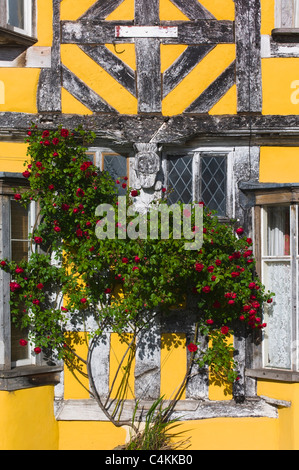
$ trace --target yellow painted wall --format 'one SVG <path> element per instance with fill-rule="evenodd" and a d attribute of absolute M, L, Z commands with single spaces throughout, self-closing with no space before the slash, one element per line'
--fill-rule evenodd
<path fill-rule="evenodd" d="M 54 390 L 52 386 L 31 388 L 14 392 L 10 392 L 0 391 L 0 450 L 58 450 L 58 427 L 54 415 L 53 403 L 54 397 Z"/>
<path fill-rule="evenodd" d="M 267 183 L 299 183 L 299 147 L 262 147 L 260 153 L 260 182 Z"/>

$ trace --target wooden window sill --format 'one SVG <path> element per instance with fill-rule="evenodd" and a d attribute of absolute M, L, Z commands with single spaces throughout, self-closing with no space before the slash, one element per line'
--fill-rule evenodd
<path fill-rule="evenodd" d="M 51 385 L 55 385 L 59 383 L 60 379 L 60 373 L 62 370 L 62 365 L 46 366 L 48 365 L 42 366 L 29 365 L 29 366 L 16 367 L 10 370 L 4 370 L 0 371 L 0 391 L 11 391 L 40 386 Z"/>

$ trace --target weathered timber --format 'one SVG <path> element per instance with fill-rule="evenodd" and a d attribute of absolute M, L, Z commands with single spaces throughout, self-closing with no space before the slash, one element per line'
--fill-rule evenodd
<path fill-rule="evenodd" d="M 99 65 L 104 69 L 115 79 L 123 86 L 134 96 L 136 97 L 136 93 L 135 74 L 134 70 L 127 65 L 120 59 L 110 52 L 108 48 L 103 45 L 91 46 L 93 45 L 82 45 L 81 49 Z"/>
<path fill-rule="evenodd" d="M 124 0 L 99 0 L 94 3 L 81 17 L 81 19 L 95 19 L 99 20 L 100 19 L 104 19 L 118 7 Z"/>
<path fill-rule="evenodd" d="M 225 94 L 235 83 L 235 60 L 227 69 L 212 82 L 204 91 L 184 112 L 197 113 L 207 113 Z"/>
<path fill-rule="evenodd" d="M 87 85 L 64 66 L 62 66 L 62 84 L 64 88 L 83 104 L 94 112 L 107 112 L 116 111 L 109 105 L 95 92 L 87 86 Z"/>
<path fill-rule="evenodd" d="M 167 96 L 194 68 L 215 46 L 213 45 L 201 45 L 199 46 L 188 46 L 187 48 L 169 68 L 164 72 L 163 77 L 163 97 Z"/>
<path fill-rule="evenodd" d="M 160 0 L 135 0 L 135 24 L 142 25 L 155 25 L 160 23 L 159 10 L 159 6 Z"/>
<path fill-rule="evenodd" d="M 236 48 L 236 76 L 238 107 L 238 112 L 261 112 L 262 108 L 262 94 L 261 71 L 261 46 L 260 27 L 261 23 L 260 0 L 235 0 L 236 16 L 235 26 Z"/>
<path fill-rule="evenodd" d="M 136 51 L 137 77 L 138 111 L 142 113 L 155 112 L 161 112 L 161 97 L 162 93 L 161 86 L 161 76 L 160 69 L 161 71 L 160 58 L 160 40 L 157 38 L 140 38 L 135 39 Z"/>
<path fill-rule="evenodd" d="M 171 2 L 183 12 L 190 20 L 199 19 L 215 19 L 215 17 L 204 7 L 196 0 L 189 0 L 188 2 L 185 0 L 171 0 Z"/>
<path fill-rule="evenodd" d="M 151 116 L 108 114 L 85 115 L 52 113 L 39 113 L 35 114 L 0 112 L 0 139 L 8 141 L 12 138 L 23 141 L 29 125 L 34 122 L 42 128 L 55 129 L 60 125 L 74 129 L 80 125 L 87 129 L 94 129 L 98 141 L 104 140 L 121 145 L 139 142 L 149 142 L 166 144 L 185 144 L 194 139 L 203 139 L 208 145 L 210 140 L 214 142 L 219 141 L 224 142 L 230 140 L 236 141 L 240 144 L 248 145 L 249 140 L 252 144 L 277 145 L 287 144 L 298 145 L 299 137 L 299 115 L 220 115 L 201 115 L 187 114 L 169 117 L 155 115 Z"/>
<path fill-rule="evenodd" d="M 234 43 L 234 23 L 231 21 L 201 20 L 190 22 L 176 23 L 178 30 L 178 38 L 161 38 L 161 42 L 167 44 L 207 44 L 230 43 Z M 72 43 L 77 44 L 112 44 L 116 42 L 115 28 L 120 25 L 133 26 L 134 22 L 112 21 L 108 22 L 102 21 L 84 21 L 61 21 L 62 39 L 61 37 L 62 44 L 68 44 Z M 134 42 L 134 38 L 123 37 L 125 38 L 117 38 L 117 42 Z M 174 25 L 174 22 L 161 22 L 161 26 L 165 26 Z"/>
<path fill-rule="evenodd" d="M 277 406 L 281 406 L 281 404 L 272 403 L 260 398 L 248 399 L 243 403 L 237 405 L 234 400 L 220 401 L 196 400 L 183 400 L 178 402 L 171 417 L 184 420 L 184 421 L 200 419 L 206 419 L 224 417 L 257 417 L 278 418 L 278 413 Z M 58 409 L 56 416 L 57 421 L 106 421 L 107 418 L 94 400 L 65 400 Z M 131 420 L 136 406 L 136 402 L 132 400 L 126 400 L 122 410 L 121 420 Z M 136 420 L 144 420 L 147 412 L 153 403 L 153 401 L 140 401 L 136 418 Z M 166 408 L 169 403 L 167 401 L 162 405 Z"/>

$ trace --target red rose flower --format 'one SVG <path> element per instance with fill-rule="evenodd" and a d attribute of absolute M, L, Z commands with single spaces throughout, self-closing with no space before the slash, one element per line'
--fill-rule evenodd
<path fill-rule="evenodd" d="M 61 129 L 61 136 L 64 137 L 68 137 L 69 133 L 70 132 L 66 129 Z"/>
<path fill-rule="evenodd" d="M 46 146 L 50 146 L 50 144 L 51 144 L 49 140 L 45 140 L 44 142 L 40 142 L 42 143 Z"/>
<path fill-rule="evenodd" d="M 24 272 L 23 268 L 17 267 L 15 270 L 16 273 L 19 274 L 23 273 Z"/>
<path fill-rule="evenodd" d="M 42 237 L 37 236 L 33 238 L 35 239 L 34 240 L 36 244 L 41 244 L 43 241 Z"/>
<path fill-rule="evenodd" d="M 81 197 L 84 196 L 85 193 L 84 192 L 81 188 L 78 188 L 76 192 L 76 195 Z"/>
<path fill-rule="evenodd" d="M 138 195 L 138 191 L 136 190 L 132 190 L 131 193 L 132 198 L 133 197 L 137 197 Z"/>
<path fill-rule="evenodd" d="M 48 187 L 48 189 L 52 191 L 53 189 L 54 191 L 54 185 L 52 184 L 51 183 Z"/>
<path fill-rule="evenodd" d="M 39 289 L 43 289 L 44 287 L 45 286 L 41 283 L 38 283 L 36 287 Z"/>
<path fill-rule="evenodd" d="M 4 261 L 0 261 L 2 262 L 0 263 L 2 267 L 5 267 L 7 263 L 3 260 Z"/>
<path fill-rule="evenodd" d="M 61 311 L 66 312 L 68 312 L 68 309 L 64 307 L 61 307 Z"/>
<path fill-rule="evenodd" d="M 29 343 L 24 339 L 20 339 L 19 343 L 21 346 L 25 346 Z"/>
<path fill-rule="evenodd" d="M 43 131 L 42 136 L 43 138 L 48 137 L 50 133 L 48 132 L 50 131 L 47 130 Z"/>
<path fill-rule="evenodd" d="M 139 257 L 137 256 L 135 256 L 134 259 L 135 262 L 137 263 L 141 261 Z"/>
<path fill-rule="evenodd" d="M 236 232 L 238 235 L 242 235 L 244 233 L 244 229 L 242 228 L 238 228 L 236 231 Z"/>
<path fill-rule="evenodd" d="M 214 324 L 214 321 L 212 319 L 208 319 L 207 321 L 206 319 L 206 324 L 210 325 Z"/>
<path fill-rule="evenodd" d="M 36 347 L 35 346 L 34 351 L 36 354 L 40 354 L 42 350 L 41 349 L 40 347 Z"/>
<path fill-rule="evenodd" d="M 54 145 L 58 145 L 59 141 L 59 139 L 58 138 L 54 138 L 52 141 L 52 142 Z"/>
<path fill-rule="evenodd" d="M 122 263 L 127 264 L 129 261 L 130 260 L 126 257 L 123 257 L 122 259 Z"/>
<path fill-rule="evenodd" d="M 80 301 L 83 305 L 84 304 L 87 302 L 87 299 L 85 298 L 81 298 Z"/>
<path fill-rule="evenodd" d="M 54 152 L 53 155 L 53 157 L 57 157 L 59 154 L 56 152 Z"/>
<path fill-rule="evenodd" d="M 59 226 L 55 226 L 54 229 L 54 231 L 59 232 L 61 231 L 61 228 Z"/>
<path fill-rule="evenodd" d="M 17 201 L 21 200 L 22 198 L 21 194 L 18 193 L 14 195 L 14 199 Z"/>
<path fill-rule="evenodd" d="M 163 194 L 164 193 L 166 192 L 166 188 L 163 187 L 162 190 Z"/>
<path fill-rule="evenodd" d="M 21 286 L 16 282 L 12 281 L 11 283 L 10 281 L 10 291 L 13 292 L 14 292 L 21 288 Z"/>
<path fill-rule="evenodd" d="M 251 282 L 250 284 L 249 282 L 248 288 L 250 289 L 254 289 L 256 286 L 255 282 Z"/>
<path fill-rule="evenodd" d="M 83 235 L 83 231 L 81 229 L 77 229 L 76 232 L 77 237 L 82 237 Z"/>
<path fill-rule="evenodd" d="M 127 186 L 127 184 L 125 183 L 124 184 L 123 182 L 122 187 L 124 190 Z"/>
<path fill-rule="evenodd" d="M 227 326 L 222 326 L 221 328 L 221 332 L 224 336 L 225 335 L 229 332 L 229 327 Z"/>
<path fill-rule="evenodd" d="M 31 174 L 28 170 L 24 171 L 22 174 L 25 178 L 29 178 Z"/>
<path fill-rule="evenodd" d="M 41 302 L 37 299 L 34 299 L 32 303 L 35 305 L 39 305 L 40 303 Z"/>
<path fill-rule="evenodd" d="M 104 293 L 108 294 L 111 293 L 111 289 L 110 288 L 106 288 L 104 291 Z"/>
<path fill-rule="evenodd" d="M 211 290 L 210 286 L 204 286 L 202 289 L 203 292 L 205 293 L 209 293 Z"/>
<path fill-rule="evenodd" d="M 193 344 L 195 343 L 190 343 L 187 347 L 190 353 L 191 352 L 196 352 L 198 348 L 197 345 Z"/>
<path fill-rule="evenodd" d="M 214 266 L 209 266 L 207 269 L 208 272 L 213 272 L 214 270 Z"/>
<path fill-rule="evenodd" d="M 68 204 L 64 203 L 61 205 L 61 208 L 63 211 L 67 211 L 68 210 L 70 206 Z"/>
<path fill-rule="evenodd" d="M 195 266 L 195 270 L 199 272 L 201 272 L 203 270 L 204 266 L 202 263 L 196 263 Z"/>
<path fill-rule="evenodd" d="M 221 264 L 221 260 L 217 259 L 215 262 L 216 266 L 220 266 Z"/>

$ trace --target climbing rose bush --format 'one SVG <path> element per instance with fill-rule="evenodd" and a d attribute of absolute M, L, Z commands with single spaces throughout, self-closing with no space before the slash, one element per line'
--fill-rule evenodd
<path fill-rule="evenodd" d="M 196 331 L 209 339 L 209 348 L 202 348 L 202 340 L 198 337 L 187 347 L 200 368 L 209 365 L 213 371 L 232 381 L 239 375 L 229 337 L 241 325 L 252 330 L 260 330 L 265 326 L 262 315 L 264 302 L 271 302 L 273 294 L 267 293 L 256 275 L 252 241 L 234 222 L 222 225 L 214 213 L 204 206 L 203 213 L 203 244 L 200 250 L 185 250 L 185 237 L 176 238 L 170 225 L 169 239 L 151 239 L 149 229 L 146 237 L 138 236 L 138 223 L 136 227 L 137 236 L 133 239 L 128 236 L 128 226 L 136 223 L 136 214 L 127 218 L 127 227 L 118 218 L 117 187 L 127 188 L 126 203 L 130 207 L 140 192 L 128 186 L 127 179 L 112 180 L 108 173 L 100 171 L 89 158 L 86 152 L 94 136 L 79 129 L 72 131 L 62 128 L 55 130 L 40 130 L 33 125 L 28 132 L 28 160 L 23 175 L 30 185 L 26 191 L 16 189 L 15 200 L 27 208 L 32 201 L 36 204 L 38 215 L 30 241 L 30 257 L 18 263 L 2 259 L 0 267 L 11 274 L 11 312 L 13 320 L 20 328 L 29 328 L 29 340 L 35 347 L 35 353 L 44 352 L 52 357 L 72 359 L 72 351 L 68 343 L 67 332 L 73 328 L 81 329 L 86 323 L 94 325 L 91 336 L 100 335 L 108 328 L 120 334 L 148 327 L 155 315 L 171 315 L 174 306 L 190 301 L 196 315 Z M 98 239 L 95 228 L 106 220 L 96 215 L 98 204 L 110 204 L 115 212 L 116 238 Z M 193 206 L 188 215 L 193 231 L 197 230 Z M 163 188 L 160 204 L 167 204 L 167 191 Z M 21 345 L 28 344 L 21 337 Z"/>

